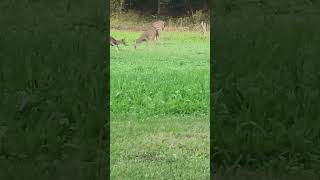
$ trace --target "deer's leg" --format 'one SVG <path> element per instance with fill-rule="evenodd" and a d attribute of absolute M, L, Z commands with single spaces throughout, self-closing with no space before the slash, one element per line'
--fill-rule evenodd
<path fill-rule="evenodd" d="M 158 31 L 157 38 L 157 40 L 160 40 L 160 31 Z"/>

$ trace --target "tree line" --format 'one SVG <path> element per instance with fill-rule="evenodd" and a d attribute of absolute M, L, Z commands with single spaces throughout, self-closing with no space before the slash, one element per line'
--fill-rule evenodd
<path fill-rule="evenodd" d="M 136 11 L 144 15 L 168 16 L 174 16 L 172 17 L 181 16 L 187 16 L 191 15 L 197 11 L 201 9 L 203 13 L 208 14 L 209 12 L 209 0 L 110 0 L 110 7 L 112 13 L 124 13 L 130 10 Z"/>

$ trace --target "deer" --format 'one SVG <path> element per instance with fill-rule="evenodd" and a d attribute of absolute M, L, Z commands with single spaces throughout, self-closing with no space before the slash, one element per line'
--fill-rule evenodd
<path fill-rule="evenodd" d="M 160 40 L 160 32 L 164 30 L 165 26 L 165 22 L 161 20 L 159 21 L 157 21 L 152 23 L 152 27 L 154 27 L 158 32 L 157 36 L 155 38 L 156 40 Z"/>
<path fill-rule="evenodd" d="M 139 44 L 143 42 L 147 42 L 155 40 L 156 36 L 159 36 L 159 33 L 157 29 L 153 27 L 152 27 L 148 29 L 141 34 L 139 38 L 135 40 L 134 45 L 135 50 L 137 46 L 137 44 Z"/>
<path fill-rule="evenodd" d="M 124 44 L 123 45 L 127 46 L 127 44 L 124 39 L 118 40 L 117 40 L 111 36 L 110 37 L 110 45 L 113 46 L 117 46 L 117 48 L 119 48 L 118 45 Z"/>

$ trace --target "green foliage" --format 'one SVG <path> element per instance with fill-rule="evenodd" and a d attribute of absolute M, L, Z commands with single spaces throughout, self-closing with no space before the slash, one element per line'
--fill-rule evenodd
<path fill-rule="evenodd" d="M 176 16 L 191 15 L 192 12 L 195 11 L 203 9 L 203 10 L 207 9 L 204 7 L 210 2 L 207 0 L 199 0 L 195 1 L 189 0 L 185 1 L 177 0 L 151 0 L 153 1 L 147 0 L 110 0 L 110 7 L 111 13 L 112 15 L 134 10 L 139 12 L 139 14 L 142 14 L 146 16 L 151 14 L 155 15 Z M 160 14 L 158 14 L 158 10 L 159 4 L 157 3 L 160 3 Z"/>
<path fill-rule="evenodd" d="M 304 171 L 316 174 L 320 172 L 319 159 L 320 139 L 319 135 L 320 131 L 319 115 L 318 111 L 320 107 L 319 90 L 319 72 L 320 64 L 318 60 L 319 54 L 318 48 L 320 43 L 318 15 L 306 12 L 313 12 L 305 8 L 305 13 L 297 14 L 291 13 L 279 15 L 256 12 L 244 13 L 240 10 L 235 10 L 227 15 L 222 13 L 214 17 L 214 70 L 214 85 L 215 89 L 212 96 L 215 105 L 212 130 L 214 133 L 213 140 L 215 156 L 213 158 L 220 168 L 248 168 L 269 170 L 276 174 L 293 173 Z M 286 9 L 283 4 L 282 9 Z"/>
<path fill-rule="evenodd" d="M 111 0 L 109 1 L 110 3 L 110 9 L 111 15 L 117 14 L 121 14 L 122 10 L 123 12 L 125 0 Z"/>
<path fill-rule="evenodd" d="M 193 15 L 187 16 L 176 17 L 164 16 L 151 16 L 143 15 L 140 14 L 136 11 L 128 11 L 124 13 L 120 14 L 113 14 L 110 18 L 110 25 L 111 29 L 124 30 L 131 30 L 140 31 L 144 30 L 149 27 L 150 27 L 151 23 L 158 20 L 162 20 L 166 21 L 166 31 L 201 31 L 200 26 L 200 20 L 204 20 L 205 22 L 210 23 L 210 18 L 208 14 L 202 12 L 204 11 L 200 10 L 197 10 L 199 11 L 195 11 Z"/>
<path fill-rule="evenodd" d="M 105 18 L 106 14 L 103 2 L 92 2 L 78 1 L 74 3 L 67 1 L 44 2 L 40 1 L 35 2 L 23 1 L 1 1 L 0 6 L 1 17 L 0 47 L 1 45 L 0 85 L 0 179 L 100 179 L 105 176 L 106 164 L 105 144 L 104 139 L 105 131 L 106 95 L 105 80 L 106 68 L 103 62 L 106 47 L 103 42 L 106 28 Z"/>

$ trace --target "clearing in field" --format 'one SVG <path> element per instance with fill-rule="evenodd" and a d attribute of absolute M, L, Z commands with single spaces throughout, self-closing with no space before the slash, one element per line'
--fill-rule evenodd
<path fill-rule="evenodd" d="M 129 46 L 115 47 L 111 47 L 111 61 L 110 65 L 111 73 L 111 179 L 174 179 L 209 179 L 210 173 L 209 140 L 209 96 L 210 88 L 209 75 L 210 45 L 209 36 L 203 36 L 198 32 L 166 32 L 162 33 L 161 41 L 140 44 L 135 50 L 134 41 L 142 32 L 116 31 L 111 30 L 111 35 L 117 39 L 125 38 Z"/>

